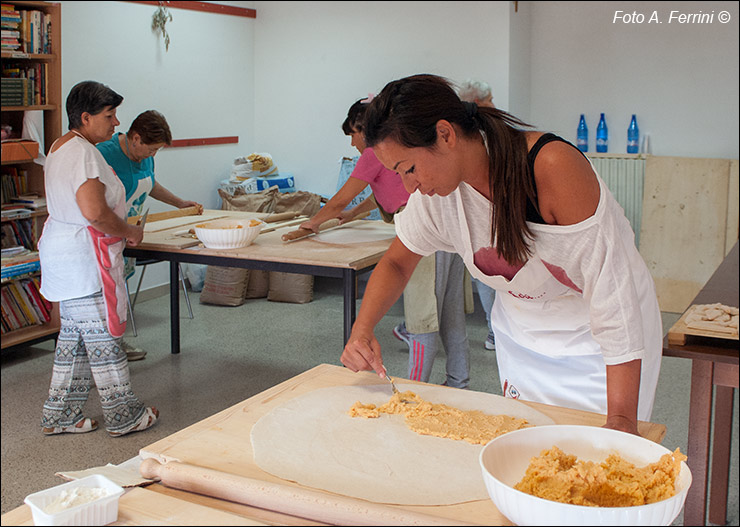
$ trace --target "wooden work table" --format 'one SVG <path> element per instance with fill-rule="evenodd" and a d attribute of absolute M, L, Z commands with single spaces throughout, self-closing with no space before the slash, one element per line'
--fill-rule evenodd
<path fill-rule="evenodd" d="M 714 524 L 724 525 L 726 521 L 730 455 L 733 413 L 733 391 L 739 387 L 738 378 L 739 350 L 737 337 L 733 339 L 713 338 L 688 335 L 683 346 L 669 341 L 673 327 L 664 340 L 663 356 L 689 358 L 692 363 L 687 462 L 692 472 L 693 482 L 686 499 L 683 525 L 705 525 L 707 501 L 709 495 L 709 521 Z M 737 242 L 690 305 L 720 303 L 735 307 L 739 305 L 738 245 Z M 712 414 L 714 408 L 714 442 L 710 452 L 710 441 Z M 711 488 L 709 482 L 710 462 L 711 466 Z"/>
<path fill-rule="evenodd" d="M 316 389 L 338 386 L 369 385 L 384 383 L 372 372 L 353 373 L 343 367 L 322 364 L 146 447 L 141 450 L 141 457 L 174 458 L 183 462 L 226 473 L 297 488 L 298 484 L 277 478 L 263 471 L 255 464 L 249 439 L 252 426 L 269 411 L 291 399 Z M 279 510 L 267 510 L 166 487 L 158 482 L 149 486 L 130 490 L 121 498 L 118 522 L 113 525 L 177 524 L 184 525 L 204 525 L 205 518 L 218 525 L 243 524 L 321 525 L 321 523 L 304 518 L 288 515 Z M 459 522 L 484 525 L 512 525 L 498 510 L 489 499 L 459 504 L 442 506 L 388 506 L 409 514 L 423 514 L 439 522 Z M 557 424 L 571 424 L 601 426 L 605 421 L 604 415 L 535 403 L 524 402 L 549 417 Z M 24 505 L 2 516 L 2 525 L 30 524 L 30 509 Z M 663 425 L 644 422 L 639 422 L 639 432 L 647 438 L 660 443 L 667 429 Z M 325 495 L 328 508 L 334 498 L 332 493 L 318 491 Z M 356 500 L 360 505 L 367 502 Z"/>
<path fill-rule="evenodd" d="M 269 214 L 231 211 L 206 210 L 203 215 L 175 218 L 146 223 L 144 239 L 139 246 L 127 248 L 123 254 L 131 257 L 170 261 L 170 271 L 171 353 L 180 353 L 179 274 L 178 264 L 182 262 L 306 274 L 343 279 L 344 319 L 343 343 L 347 341 L 356 315 L 355 301 L 357 293 L 356 279 L 358 275 L 372 270 L 389 247 L 395 235 L 395 226 L 378 221 L 355 221 L 318 235 L 287 243 L 282 241 L 280 236 L 297 228 L 295 222 L 283 222 L 274 225 L 285 225 L 269 232 L 262 232 L 250 246 L 236 249 L 211 249 L 203 247 L 198 240 L 187 235 L 187 230 L 196 224 L 220 218 L 267 218 Z M 353 233 L 337 241 L 328 234 L 340 231 Z M 267 231 L 272 225 L 268 223 L 262 231 Z"/>

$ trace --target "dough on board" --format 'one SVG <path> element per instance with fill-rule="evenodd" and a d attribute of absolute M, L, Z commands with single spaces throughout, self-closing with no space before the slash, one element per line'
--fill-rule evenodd
<path fill-rule="evenodd" d="M 277 477 L 313 488 L 379 503 L 410 505 L 446 505 L 488 499 L 478 458 L 484 446 L 415 433 L 407 427 L 403 415 L 384 415 L 382 419 L 359 419 L 348 416 L 348 408 L 356 401 L 379 406 L 388 401 L 391 395 L 389 383 L 372 385 L 343 386 L 318 389 L 294 398 L 268 412 L 252 427 L 251 438 L 255 462 L 259 468 Z M 465 410 L 477 410 L 491 414 L 502 414 L 525 419 L 534 426 L 554 424 L 552 419 L 522 402 L 491 394 L 431 385 L 396 384 L 400 391 L 412 390 L 425 400 Z"/>

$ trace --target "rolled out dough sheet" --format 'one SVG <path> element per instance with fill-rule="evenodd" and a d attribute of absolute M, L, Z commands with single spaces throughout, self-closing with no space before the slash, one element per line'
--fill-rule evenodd
<path fill-rule="evenodd" d="M 349 228 L 340 226 L 317 234 L 313 237 L 313 241 L 326 243 L 341 244 L 368 243 L 379 241 L 395 237 L 395 231 L 380 231 L 372 228 L 374 221 L 351 222 L 352 228 Z"/>
<path fill-rule="evenodd" d="M 478 459 L 483 446 L 449 439 L 420 435 L 408 429 L 401 415 L 382 415 L 378 419 L 351 418 L 347 412 L 356 401 L 379 405 L 389 401 L 391 394 L 390 384 L 364 386 L 346 386 L 318 389 L 290 400 L 262 417 L 252 428 L 251 439 L 256 464 L 263 470 L 278 477 L 311 487 L 378 503 L 409 505 L 446 505 L 488 499 Z M 435 386 L 397 384 L 399 391 L 411 390 L 432 403 L 442 403 L 465 410 L 478 410 L 491 414 L 503 414 L 524 418 L 536 426 L 554 424 L 552 419 L 520 402 L 492 394 Z"/>

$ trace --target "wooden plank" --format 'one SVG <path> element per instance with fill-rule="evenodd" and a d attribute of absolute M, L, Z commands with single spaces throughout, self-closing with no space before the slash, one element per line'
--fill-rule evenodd
<path fill-rule="evenodd" d="M 367 372 L 354 373 L 339 366 L 322 364 L 178 432 L 143 448 L 140 452 L 143 458 L 155 457 L 161 460 L 177 460 L 210 469 L 287 486 L 299 485 L 276 477 L 263 471 L 255 464 L 249 436 L 252 426 L 265 414 L 288 400 L 316 389 L 334 386 L 368 385 L 385 383 L 373 373 Z M 433 515 L 445 519 L 488 525 L 509 525 L 508 520 L 499 513 L 491 500 L 478 500 L 472 502 L 443 506 L 389 506 L 409 511 Z M 605 423 L 605 416 L 598 414 L 534 403 L 523 402 L 560 423 L 600 426 Z M 639 422 L 638 429 L 642 436 L 657 442 L 661 441 L 665 433 L 665 426 L 651 423 Z M 405 380 L 404 383 L 424 384 Z"/>
<path fill-rule="evenodd" d="M 645 183 L 640 241 L 640 251 L 654 279 L 661 311 L 682 313 L 725 257 L 728 214 L 728 188 L 730 176 L 730 160 L 648 156 L 646 163 Z"/>
<path fill-rule="evenodd" d="M 238 136 L 225 136 L 223 137 L 200 138 L 182 139 L 173 140 L 171 145 L 168 145 L 167 148 L 189 147 L 194 146 L 200 146 L 238 143 L 239 139 Z"/>
<path fill-rule="evenodd" d="M 132 3 L 144 4 L 156 6 L 164 4 L 168 8 L 178 8 L 206 12 L 252 18 L 256 18 L 256 10 L 251 8 L 245 8 L 212 2 L 188 1 L 169 0 L 165 2 L 153 0 L 128 0 Z"/>
<path fill-rule="evenodd" d="M 728 199 L 727 226 L 725 248 L 725 255 L 729 253 L 739 238 L 740 230 L 740 190 L 739 161 L 736 159 L 731 161 L 730 168 L 728 191 L 727 193 Z"/>
<path fill-rule="evenodd" d="M 739 340 L 737 330 L 731 333 L 720 331 L 713 331 L 709 329 L 702 329 L 689 327 L 685 321 L 693 311 L 696 305 L 691 305 L 669 330 L 667 335 L 669 345 L 685 345 L 687 341 L 687 337 L 691 335 L 695 336 L 731 340 Z"/>

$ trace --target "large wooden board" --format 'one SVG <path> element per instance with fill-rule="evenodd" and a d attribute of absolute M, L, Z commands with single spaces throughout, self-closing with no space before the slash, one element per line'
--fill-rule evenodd
<path fill-rule="evenodd" d="M 354 373 L 341 367 L 324 364 L 316 367 L 200 422 L 142 449 L 140 453 L 143 458 L 153 457 L 163 460 L 175 460 L 223 472 L 290 486 L 301 486 L 291 482 L 280 479 L 261 470 L 255 463 L 249 438 L 252 427 L 261 417 L 290 399 L 320 388 L 381 384 L 388 385 L 371 372 Z M 480 500 L 467 503 L 443 506 L 403 506 L 403 509 L 450 519 L 484 525 L 511 525 L 506 518 L 501 515 L 490 500 Z M 534 403 L 525 403 L 551 418 L 555 423 L 600 426 L 606 421 L 603 415 Z M 665 426 L 648 423 L 639 423 L 640 434 L 659 443 L 665 433 Z M 327 503 L 331 503 L 332 494 L 327 492 Z"/>
<path fill-rule="evenodd" d="M 282 234 L 295 229 L 294 219 L 276 225 L 276 229 L 271 231 L 272 223 L 249 246 L 235 249 L 210 249 L 203 246 L 198 240 L 183 234 L 187 226 L 175 227 L 146 234 L 139 248 L 143 249 L 170 252 L 179 252 L 209 256 L 218 256 L 243 259 L 340 268 L 362 268 L 376 263 L 388 248 L 395 235 L 395 229 L 393 225 L 378 221 L 358 220 L 336 228 L 337 231 L 352 231 L 358 239 L 364 239 L 363 243 L 348 243 L 344 240 L 340 243 L 335 240 L 324 241 L 316 235 L 288 243 L 282 241 Z M 228 217 L 245 218 L 262 218 L 267 214 L 232 211 L 219 211 Z"/>

